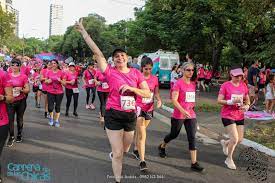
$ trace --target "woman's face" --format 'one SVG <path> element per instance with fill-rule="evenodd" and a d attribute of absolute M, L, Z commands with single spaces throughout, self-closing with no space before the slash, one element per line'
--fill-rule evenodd
<path fill-rule="evenodd" d="M 243 75 L 233 76 L 231 75 L 233 83 L 234 82 L 239 82 L 243 79 Z"/>
<path fill-rule="evenodd" d="M 70 66 L 69 69 L 72 73 L 73 72 L 75 71 L 75 67 L 74 66 Z"/>
<path fill-rule="evenodd" d="M 19 72 L 20 68 L 20 64 L 18 63 L 12 63 L 11 66 L 13 72 Z"/>
<path fill-rule="evenodd" d="M 94 69 L 94 66 L 93 65 L 89 65 L 88 68 L 90 70 Z"/>
<path fill-rule="evenodd" d="M 56 62 L 54 61 L 51 62 L 52 69 L 57 69 L 57 65 L 58 66 Z"/>
<path fill-rule="evenodd" d="M 188 66 L 184 69 L 183 70 L 184 75 L 186 78 L 190 78 L 191 79 L 194 73 L 194 68 L 191 64 L 190 66 Z"/>
<path fill-rule="evenodd" d="M 152 65 L 148 64 L 146 65 L 142 68 L 143 73 L 146 75 L 150 75 L 152 70 Z"/>
<path fill-rule="evenodd" d="M 128 59 L 128 57 L 126 53 L 122 52 L 117 52 L 114 56 L 113 58 L 115 66 L 118 67 L 123 67 L 121 68 L 126 67 L 127 67 Z"/>

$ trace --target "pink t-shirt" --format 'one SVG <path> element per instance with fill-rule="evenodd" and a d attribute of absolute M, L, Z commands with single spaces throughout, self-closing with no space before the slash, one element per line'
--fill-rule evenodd
<path fill-rule="evenodd" d="M 224 100 L 230 100 L 236 98 L 240 98 L 243 102 L 243 100 L 248 94 L 248 89 L 245 83 L 243 82 L 240 83 L 239 86 L 235 86 L 229 81 L 226 82 L 222 84 L 220 89 L 219 94 L 224 96 Z M 243 120 L 244 118 L 244 113 L 243 111 L 239 109 L 239 108 L 237 104 L 235 105 L 223 105 L 223 106 L 221 110 L 221 117 L 224 118 L 234 120 Z"/>
<path fill-rule="evenodd" d="M 78 73 L 76 72 L 73 73 L 69 71 L 68 71 L 64 74 L 64 78 L 66 81 L 70 81 L 74 80 L 75 81 L 74 85 L 68 84 L 66 84 L 65 88 L 69 89 L 78 88 Z"/>
<path fill-rule="evenodd" d="M 109 86 L 108 82 L 105 76 L 98 70 L 97 71 L 95 75 L 95 79 L 96 78 L 98 82 L 99 80 L 101 84 L 98 86 L 97 87 L 97 91 L 104 92 L 109 92 L 110 89 Z"/>
<path fill-rule="evenodd" d="M 41 77 L 46 78 L 47 78 L 47 74 L 49 70 L 50 69 L 44 68 L 46 69 L 42 69 L 40 73 L 41 75 Z M 48 87 L 48 86 L 45 82 L 45 81 L 40 82 L 42 83 L 42 89 L 43 91 L 47 91 Z"/>
<path fill-rule="evenodd" d="M 195 99 L 196 83 L 192 81 L 188 84 L 183 79 L 179 79 L 175 84 L 172 90 L 172 92 L 175 91 L 179 92 L 178 101 L 181 106 L 191 115 L 191 119 L 196 118 L 196 114 L 194 110 L 195 104 Z M 186 119 L 186 117 L 175 107 L 173 112 L 172 117 L 176 119 Z"/>
<path fill-rule="evenodd" d="M 212 77 L 212 71 L 208 70 L 206 70 L 205 73 L 205 79 L 211 79 Z"/>
<path fill-rule="evenodd" d="M 40 83 L 40 74 L 37 72 L 36 72 L 32 75 L 33 83 L 34 81 L 33 85 L 34 87 L 38 87 Z"/>
<path fill-rule="evenodd" d="M 11 82 L 10 84 L 9 79 L 7 73 L 1 70 L 0 73 L 0 95 L 5 95 L 5 90 L 4 92 L 5 87 L 12 87 Z M 9 123 L 6 104 L 4 101 L 0 101 L 0 126 L 3 126 L 8 124 Z"/>
<path fill-rule="evenodd" d="M 198 73 L 198 78 L 205 78 L 204 68 L 203 70 L 203 68 L 199 68 Z"/>
<path fill-rule="evenodd" d="M 137 98 L 136 105 L 141 108 L 141 110 L 145 112 L 149 112 L 154 110 L 154 95 L 156 87 L 158 87 L 159 86 L 158 79 L 156 76 L 152 75 L 150 75 L 150 77 L 144 80 L 147 82 L 147 83 L 149 87 L 151 94 L 151 98 L 142 98 L 141 96 L 137 96 Z"/>
<path fill-rule="evenodd" d="M 260 80 L 259 81 L 260 84 L 265 84 L 266 80 L 266 75 L 261 72 L 260 71 L 259 76 Z"/>
<path fill-rule="evenodd" d="M 85 79 L 85 83 L 83 87 L 86 88 L 91 87 L 95 87 L 95 83 L 91 80 L 94 79 L 97 72 L 95 69 L 91 70 L 86 69 L 83 73 L 83 75 Z"/>
<path fill-rule="evenodd" d="M 136 109 L 130 110 L 126 110 L 121 107 L 129 104 L 122 104 L 123 100 L 124 99 L 128 97 L 126 96 L 134 97 L 136 98 L 135 94 L 130 92 L 125 92 L 122 96 L 119 91 L 121 86 L 126 84 L 129 86 L 133 87 L 138 88 L 140 84 L 144 81 L 145 81 L 143 76 L 140 71 L 136 69 L 130 68 L 130 71 L 127 73 L 122 73 L 118 71 L 115 67 L 110 67 L 112 66 L 108 65 L 104 73 L 103 73 L 105 76 L 108 82 L 110 90 L 110 94 L 109 94 L 107 102 L 106 107 L 107 110 L 111 108 L 112 108 L 116 110 L 128 112 L 134 111 Z"/>
<path fill-rule="evenodd" d="M 47 73 L 47 79 L 51 79 L 52 81 L 52 82 L 48 84 L 47 88 L 47 92 L 53 94 L 61 94 L 63 93 L 63 89 L 62 85 L 58 80 L 58 79 L 62 80 L 64 76 L 64 73 L 60 70 L 59 70 L 56 72 L 55 72 L 51 70 L 48 72 Z"/>
<path fill-rule="evenodd" d="M 28 77 L 24 74 L 21 73 L 17 76 L 12 76 L 12 73 L 9 73 L 8 76 L 13 88 L 17 87 L 21 87 L 23 88 L 27 83 L 28 85 Z M 26 96 L 23 92 L 18 93 L 20 92 L 13 91 L 13 95 L 14 97 L 13 101 L 15 101 L 13 102 L 21 100 L 27 97 Z"/>
<path fill-rule="evenodd" d="M 22 75 L 23 74 L 27 76 L 28 77 L 29 77 L 31 69 L 31 67 L 27 65 L 28 66 L 23 65 L 20 67 L 20 71 Z"/>

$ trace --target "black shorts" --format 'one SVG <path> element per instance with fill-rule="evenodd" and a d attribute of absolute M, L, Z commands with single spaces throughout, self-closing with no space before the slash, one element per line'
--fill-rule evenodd
<path fill-rule="evenodd" d="M 136 113 L 134 112 L 128 112 L 120 111 L 110 108 L 112 109 L 106 110 L 106 111 L 104 119 L 105 123 L 105 127 L 110 130 L 119 130 L 123 129 L 127 132 L 134 131 L 136 126 L 136 118 L 137 120 Z"/>
<path fill-rule="evenodd" d="M 34 93 L 38 91 L 42 91 L 43 90 L 39 89 L 38 85 L 37 87 L 35 86 L 33 86 L 33 91 Z"/>
<path fill-rule="evenodd" d="M 242 125 L 244 125 L 244 119 L 242 120 L 237 120 L 237 121 L 225 118 L 222 118 L 222 122 L 224 126 L 225 127 L 235 123 L 237 126 Z"/>
<path fill-rule="evenodd" d="M 265 84 L 260 84 L 258 85 L 259 89 L 261 89 L 265 88 Z"/>
<path fill-rule="evenodd" d="M 141 111 L 139 116 L 137 117 L 142 117 L 146 119 L 144 120 L 151 120 L 153 117 L 153 111 L 145 112 L 146 111 Z"/>
<path fill-rule="evenodd" d="M 198 81 L 204 81 L 206 79 L 202 78 L 198 78 Z"/>
<path fill-rule="evenodd" d="M 205 82 L 203 82 L 207 85 L 209 85 L 209 84 L 211 81 L 211 79 L 205 79 Z"/>
<path fill-rule="evenodd" d="M 42 91 L 43 94 L 47 95 L 48 92 L 43 90 Z"/>

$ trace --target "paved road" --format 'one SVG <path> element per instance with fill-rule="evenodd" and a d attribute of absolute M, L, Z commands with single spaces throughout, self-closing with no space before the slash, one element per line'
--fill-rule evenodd
<path fill-rule="evenodd" d="M 61 116 L 61 128 L 48 127 L 47 120 L 43 118 L 43 109 L 34 108 L 33 96 L 28 97 L 28 107 L 25 115 L 24 138 L 23 143 L 14 145 L 13 147 L 4 149 L 2 162 L 3 168 L 4 179 L 6 183 L 29 182 L 72 183 L 104 183 L 113 182 L 111 164 L 108 155 L 110 148 L 106 135 L 102 127 L 98 123 L 98 111 L 91 111 L 84 108 L 85 95 L 82 90 L 80 101 L 80 105 L 78 110 L 79 118 Z M 146 149 L 146 156 L 150 172 L 147 174 L 141 174 L 138 168 L 138 162 L 129 156 L 124 157 L 123 174 L 126 178 L 122 182 L 168 182 L 179 183 L 184 182 L 213 183 L 252 182 L 246 171 L 242 170 L 233 171 L 229 170 L 225 167 L 223 162 L 225 158 L 222 152 L 219 144 L 198 144 L 199 151 L 198 158 L 203 166 L 207 169 L 206 174 L 200 174 L 190 171 L 190 163 L 189 159 L 188 146 L 184 131 L 178 138 L 170 143 L 167 151 L 168 155 L 168 159 L 161 159 L 158 155 L 157 146 L 169 130 L 169 126 L 159 120 L 154 119 L 151 124 L 148 130 L 148 139 Z M 26 175 L 32 173 L 33 181 L 20 179 L 11 175 L 12 171 L 20 169 L 22 174 Z M 66 97 L 63 101 L 62 111 L 64 115 Z M 35 179 L 35 175 L 40 174 L 40 180 Z M 26 164 L 36 164 L 33 168 Z M 48 178 L 48 181 L 42 181 L 43 178 Z M 26 166 L 18 167 L 18 163 Z M 270 171 L 274 173 L 274 166 Z M 235 154 L 237 159 L 238 153 Z"/>

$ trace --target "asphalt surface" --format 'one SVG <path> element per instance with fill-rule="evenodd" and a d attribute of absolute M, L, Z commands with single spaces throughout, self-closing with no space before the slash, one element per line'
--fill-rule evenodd
<path fill-rule="evenodd" d="M 15 143 L 12 148 L 5 147 L 3 152 L 2 161 L 2 174 L 4 177 L 4 182 L 10 183 L 25 182 L 74 183 L 105 183 L 114 182 L 111 164 L 111 160 L 109 158 L 110 146 L 105 132 L 98 122 L 98 105 L 95 111 L 85 110 L 85 93 L 81 89 L 80 98 L 80 102 L 78 110 L 79 118 L 72 117 L 72 103 L 70 117 L 64 117 L 66 97 L 63 98 L 62 111 L 60 120 L 61 124 L 61 128 L 49 127 L 48 120 L 44 118 L 44 112 L 42 108 L 39 109 L 34 107 L 34 99 L 32 93 L 28 98 L 28 105 L 24 119 L 24 137 L 22 143 Z M 212 183 L 253 182 L 246 169 L 240 169 L 233 171 L 226 168 L 224 164 L 225 157 L 219 144 L 208 144 L 198 143 L 198 159 L 201 165 L 206 168 L 206 172 L 202 174 L 190 171 L 190 159 L 188 149 L 188 144 L 184 129 L 177 139 L 170 142 L 167 148 L 168 158 L 164 159 L 159 157 L 157 147 L 169 131 L 170 127 L 166 124 L 157 119 L 153 119 L 148 129 L 146 151 L 146 157 L 149 173 L 141 173 L 138 166 L 139 162 L 127 154 L 124 159 L 122 182 L 146 182 L 150 183 L 159 182 L 175 183 L 190 182 L 204 183 L 208 182 Z M 274 174 L 274 167 L 269 167 L 269 176 Z M 237 159 L 240 153 L 236 151 L 235 158 Z M 14 176 L 14 172 L 23 176 Z M 168 90 L 162 90 L 161 92 L 168 92 Z M 98 97 L 95 102 L 98 104 Z"/>

